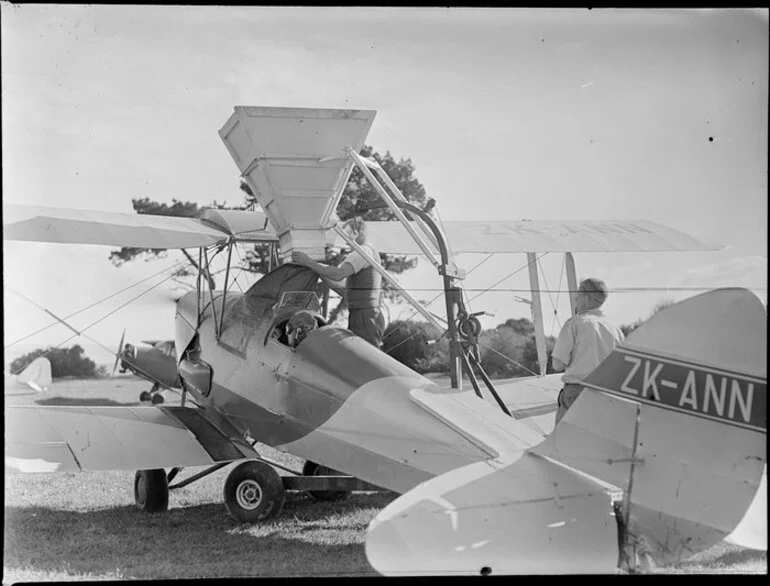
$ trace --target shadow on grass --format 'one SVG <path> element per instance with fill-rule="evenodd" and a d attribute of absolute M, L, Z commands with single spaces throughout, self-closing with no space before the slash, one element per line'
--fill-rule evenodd
<path fill-rule="evenodd" d="M 288 495 L 283 514 L 276 520 L 262 524 L 248 525 L 239 524 L 229 517 L 222 503 L 176 508 L 160 514 L 145 514 L 131 506 L 89 511 L 65 511 L 42 507 L 6 507 L 4 566 L 6 572 L 23 576 L 25 572 L 49 572 L 79 576 L 110 576 L 128 579 L 187 578 L 254 576 L 314 576 L 375 575 L 366 558 L 363 543 L 366 527 L 377 511 L 394 499 L 393 495 L 352 495 L 348 500 L 335 503 L 318 502 L 304 495 Z"/>
<path fill-rule="evenodd" d="M 88 398 L 66 397 L 56 396 L 35 401 L 35 404 L 47 406 L 139 406 L 140 402 L 120 402 L 105 398 Z"/>
<path fill-rule="evenodd" d="M 745 549 L 735 545 L 729 544 L 725 544 L 729 549 L 723 553 L 714 558 L 712 564 L 720 566 L 727 566 L 744 565 L 766 561 L 768 552 L 759 550 Z"/>

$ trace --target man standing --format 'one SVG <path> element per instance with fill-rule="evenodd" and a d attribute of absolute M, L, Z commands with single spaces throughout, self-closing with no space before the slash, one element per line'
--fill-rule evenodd
<path fill-rule="evenodd" d="M 576 315 L 567 320 L 560 332 L 552 354 L 553 370 L 566 372 L 562 378 L 564 385 L 558 397 L 558 409 L 556 415 L 556 425 L 583 390 L 582 380 L 586 377 L 605 359 L 624 338 L 623 333 L 607 320 L 600 308 L 607 299 L 608 293 L 605 283 L 599 279 L 589 278 L 581 281 L 576 300 Z"/>
<path fill-rule="evenodd" d="M 379 348 L 381 344 L 384 331 L 384 317 L 380 309 L 381 283 L 382 277 L 361 254 L 353 250 L 338 267 L 329 266 L 312 260 L 307 254 L 297 251 L 292 254 L 292 261 L 296 264 L 311 268 L 333 288 L 337 290 L 336 283 L 346 278 L 345 295 L 349 310 L 348 328 L 354 333 Z M 366 223 L 359 216 L 345 223 L 345 228 L 358 245 L 379 265 L 379 254 L 368 241 Z"/>

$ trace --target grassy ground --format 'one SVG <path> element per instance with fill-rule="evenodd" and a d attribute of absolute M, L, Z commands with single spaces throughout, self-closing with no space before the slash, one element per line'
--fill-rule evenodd
<path fill-rule="evenodd" d="M 108 472 L 52 475 L 5 475 L 5 504 L 3 582 L 89 580 L 198 578 L 257 576 L 363 576 L 376 574 L 367 562 L 363 546 L 368 522 L 395 497 L 389 494 L 358 493 L 339 503 L 321 503 L 302 493 L 288 493 L 283 514 L 275 521 L 261 525 L 239 525 L 227 515 L 222 500 L 222 485 L 231 467 L 226 467 L 192 485 L 172 492 L 168 513 L 152 515 L 142 514 L 133 506 L 133 472 Z M 58 381 L 44 396 L 31 394 L 6 395 L 6 404 L 42 403 L 49 404 L 138 404 L 139 393 L 149 385 L 132 377 L 103 381 Z M 767 553 L 748 550 L 722 543 L 676 566 L 657 571 L 664 573 L 767 573 Z M 303 462 L 292 456 L 269 450 L 263 454 L 298 470 Z M 167 393 L 167 404 L 176 404 L 175 395 Z M 200 469 L 187 469 L 180 477 Z"/>

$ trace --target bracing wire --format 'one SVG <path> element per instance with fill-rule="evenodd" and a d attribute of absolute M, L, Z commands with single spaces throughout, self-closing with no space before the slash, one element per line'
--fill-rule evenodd
<path fill-rule="evenodd" d="M 466 277 L 468 276 L 494 256 L 495 253 L 491 253 L 471 269 L 466 273 Z M 442 288 L 439 293 L 426 303 L 425 305 L 426 311 L 428 306 L 438 299 L 444 293 L 444 289 Z M 408 321 L 414 317 L 418 312 L 417 310 L 413 309 L 411 314 L 403 321 Z M 394 329 L 383 338 L 383 341 L 392 335 L 396 330 Z M 410 291 L 414 291 L 418 289 L 410 289 Z"/>
<path fill-rule="evenodd" d="M 171 274 L 157 283 L 143 291 L 138 295 L 130 299 L 105 315 L 86 326 L 80 329 L 79 334 L 75 334 L 60 342 L 40 356 L 46 356 L 63 345 L 77 337 L 82 336 L 98 345 L 114 357 L 115 353 L 100 342 L 92 338 L 84 333 L 90 328 L 106 319 L 132 302 L 153 290 L 175 276 Z M 25 369 L 32 361 L 32 359 L 19 368 L 17 372 L 12 374 L 17 374 Z M 189 262 L 183 268 L 193 265 Z"/>
<path fill-rule="evenodd" d="M 160 275 L 168 270 L 176 269 L 183 261 L 178 261 L 169 267 L 165 268 L 160 271 L 126 287 L 118 291 L 79 310 L 64 317 L 63 320 L 67 320 L 110 299 L 124 292 Z M 49 329 L 60 322 L 54 321 L 40 329 L 14 341 L 4 346 L 7 349 L 33 336 Z M 10 287 L 6 285 L 9 290 L 20 296 L 25 297 Z M 27 300 L 34 304 L 35 303 L 28 299 Z"/>
<path fill-rule="evenodd" d="M 544 282 L 546 286 L 546 290 L 553 310 L 553 316 L 551 330 L 552 334 L 554 327 L 555 323 L 558 319 L 557 306 L 552 297 L 550 288 L 549 288 L 546 277 L 545 272 L 542 266 L 542 263 L 538 262 L 537 264 L 538 266 Z M 558 301 L 558 288 L 557 290 L 557 303 Z M 559 287 L 561 286 L 561 278 L 560 280 Z M 559 324 L 561 328 L 561 325 L 559 320 Z"/>
<path fill-rule="evenodd" d="M 558 307 L 559 299 L 561 292 L 561 287 L 563 280 L 565 265 L 565 258 L 566 257 L 562 256 L 562 262 L 559 275 L 559 282 L 557 286 L 556 300 L 556 304 L 554 307 L 554 316 L 555 320 L 552 320 L 552 324 L 551 329 L 549 336 L 553 337 L 553 332 L 555 323 L 558 322 L 560 329 L 561 327 L 561 323 L 558 316 Z"/>

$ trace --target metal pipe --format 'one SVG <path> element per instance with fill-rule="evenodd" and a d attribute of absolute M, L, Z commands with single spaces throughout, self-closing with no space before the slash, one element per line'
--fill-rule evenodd
<path fill-rule="evenodd" d="M 539 284 L 538 271 L 538 266 L 536 254 L 532 252 L 526 253 L 528 264 L 529 278 L 532 297 L 532 311 L 534 324 L 536 344 L 540 374 L 540 376 L 546 375 L 547 361 L 547 353 L 544 332 L 542 309 Z"/>
<path fill-rule="evenodd" d="M 576 311 L 576 295 L 578 287 L 576 276 L 576 272 L 574 258 L 571 252 L 565 252 L 565 267 L 569 292 L 569 299 L 571 310 L 571 315 L 575 315 Z"/>
<path fill-rule="evenodd" d="M 254 458 L 259 461 L 263 462 L 267 464 L 281 469 L 292 474 L 301 476 L 303 473 L 291 469 L 275 462 L 266 459 L 261 457 Z"/>
<path fill-rule="evenodd" d="M 196 281 L 196 311 L 197 315 L 196 324 L 196 330 L 200 326 L 201 320 L 201 299 L 200 301 L 201 293 L 202 263 L 202 248 L 203 247 L 199 248 L 199 252 L 198 273 Z"/>
<path fill-rule="evenodd" d="M 498 404 L 505 414 L 513 417 L 513 416 L 507 407 L 499 396 L 493 385 L 491 381 L 486 374 L 478 359 L 475 356 L 471 355 L 472 359 L 479 370 L 479 373 L 485 383 Z"/>
<path fill-rule="evenodd" d="M 206 263 L 206 269 L 207 279 L 209 283 L 208 290 L 209 288 L 209 292 L 211 307 L 211 311 L 214 322 L 214 328 L 215 332 L 219 331 L 214 303 L 213 290 L 212 291 L 210 268 L 208 255 L 205 247 L 203 250 Z"/>
<path fill-rule="evenodd" d="M 463 352 L 461 358 L 464 369 L 467 373 L 476 394 L 479 398 L 483 400 L 484 398 L 477 381 L 475 375 L 472 370 L 467 356 Z"/>
<path fill-rule="evenodd" d="M 395 184 L 380 165 L 375 160 L 374 167 L 375 171 L 385 184 L 400 201 L 407 203 L 406 199 Z M 415 216 L 417 225 L 421 228 L 433 245 L 438 249 L 438 243 L 435 237 L 425 224 L 420 216 Z"/>
<path fill-rule="evenodd" d="M 203 471 L 199 473 L 194 475 L 183 481 L 174 485 L 171 485 L 167 488 L 170 490 L 181 488 L 186 486 L 218 470 L 232 463 L 233 462 L 222 462 L 210 467 Z"/>
<path fill-rule="evenodd" d="M 383 200 L 393 212 L 406 229 L 423 251 L 428 259 L 434 266 L 438 268 L 439 264 L 434 255 L 427 245 L 417 233 L 406 218 L 393 199 L 384 189 L 371 172 L 365 163 L 363 158 L 349 148 L 348 153 L 370 183 L 375 189 Z"/>
<path fill-rule="evenodd" d="M 447 313 L 447 327 L 449 335 L 450 365 L 450 383 L 452 388 L 462 389 L 462 377 L 458 375 L 461 368 L 461 358 L 462 350 L 458 332 L 455 321 L 455 305 L 462 307 L 462 298 L 458 295 L 459 289 L 454 286 L 452 278 L 446 274 L 448 262 L 448 250 L 442 234 L 435 222 L 427 213 L 410 203 L 398 201 L 394 201 L 393 204 L 422 219 L 435 235 L 444 270 L 438 269 L 442 275 Z M 424 310 L 416 301 L 411 301 L 411 297 L 403 291 L 401 292 L 410 300 L 417 310 L 425 315 Z M 343 236 L 346 241 L 352 242 L 351 238 L 335 226 L 335 231 Z M 383 270 L 385 278 L 400 290 L 400 286 L 393 281 L 387 273 Z M 436 324 L 431 318 L 430 322 Z M 373 265 L 376 269 L 379 265 Z"/>
<path fill-rule="evenodd" d="M 392 285 L 398 289 L 401 293 L 427 320 L 438 328 L 443 329 L 444 325 L 439 322 L 436 318 L 421 306 L 411 295 L 407 293 L 393 277 L 373 259 L 339 226 L 335 225 L 333 230 L 338 234 L 355 250 L 385 279 Z"/>
<path fill-rule="evenodd" d="M 228 242 L 228 255 L 225 278 L 223 296 L 220 319 L 221 328 L 223 328 L 224 322 L 224 315 L 225 309 L 228 284 L 232 252 L 233 246 L 233 242 L 231 238 Z M 221 329 L 217 332 L 217 340 L 219 341 L 222 332 Z"/>

